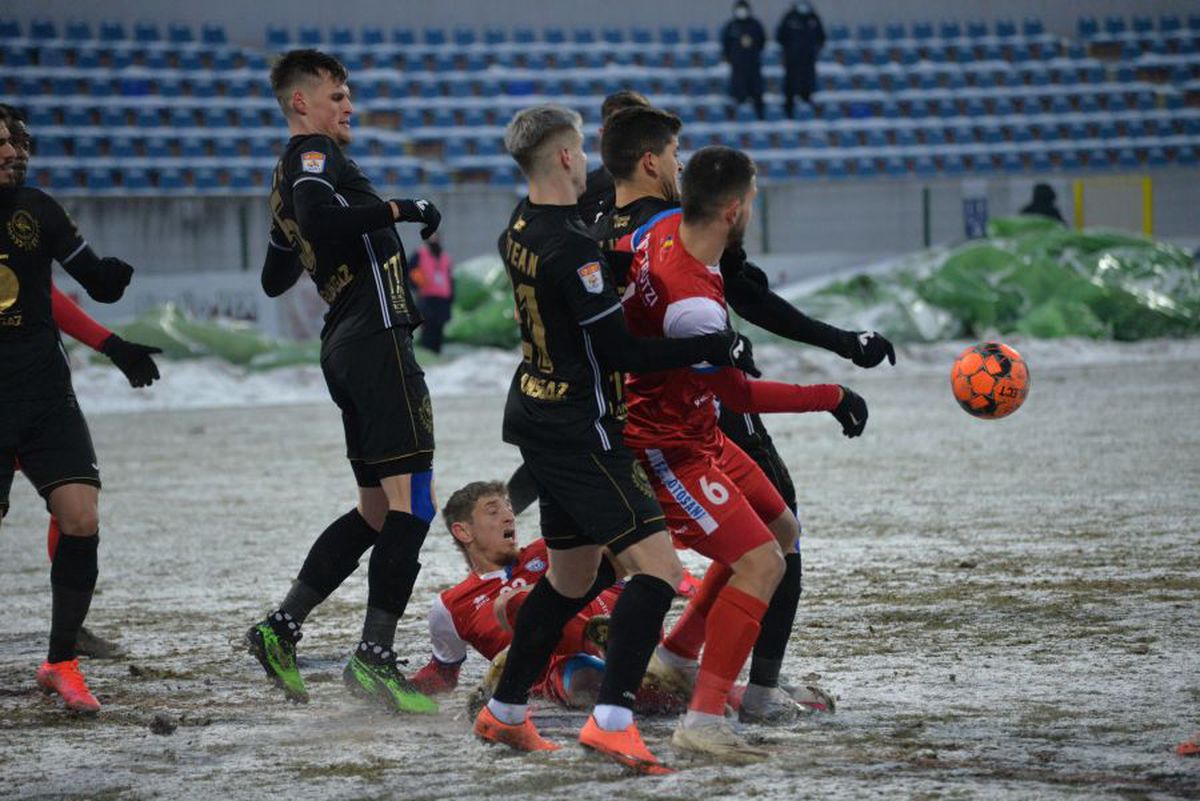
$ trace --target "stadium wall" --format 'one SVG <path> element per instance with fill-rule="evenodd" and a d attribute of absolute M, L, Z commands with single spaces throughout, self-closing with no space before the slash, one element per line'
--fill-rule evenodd
<path fill-rule="evenodd" d="M 290 0 L 289 4 L 247 3 L 242 0 L 208 0 L 202 3 L 172 1 L 147 3 L 143 0 L 109 0 L 89 3 L 76 0 L 7 0 L 1 13 L 27 24 L 33 18 L 48 18 L 60 22 L 75 18 L 95 24 L 102 20 L 181 22 L 198 26 L 207 21 L 224 24 L 232 42 L 247 45 L 262 45 L 267 25 L 330 27 L 334 25 L 396 27 L 548 27 L 636 27 L 709 25 L 715 28 L 729 18 L 732 2 L 725 0 L 660 0 L 649 4 L 624 0 L 613 3 L 597 3 L 592 0 L 508 0 L 498 3 L 478 1 L 446 3 L 429 0 L 342 0 L 336 3 L 314 0 Z M 857 0 L 850 4 L 819 0 L 813 3 L 827 24 L 885 23 L 918 19 L 987 20 L 1039 17 L 1050 32 L 1074 36 L 1079 17 L 1178 14 L 1196 13 L 1195 0 L 1071 0 L 924 0 L 902 3 L 891 0 Z M 751 0 L 757 16 L 773 25 L 790 3 L 783 0 Z"/>
<path fill-rule="evenodd" d="M 1031 176 L 932 181 L 898 180 L 788 182 L 763 186 L 760 205 L 747 239 L 753 253 L 794 254 L 819 266 L 910 252 L 929 244 L 949 244 L 965 239 L 963 195 L 986 196 L 989 216 L 1013 215 L 1029 200 L 1034 182 L 1045 181 L 1055 187 L 1060 208 L 1069 222 L 1074 221 L 1073 176 L 1058 174 L 1042 178 Z M 259 271 L 265 252 L 269 222 L 266 197 L 124 198 L 110 195 L 103 197 L 67 197 L 64 202 L 100 253 L 118 255 L 136 265 L 143 274 L 181 274 L 220 271 Z M 443 210 L 443 234 L 447 249 L 457 261 L 494 252 L 496 239 L 517 197 L 512 191 L 485 187 L 466 187 L 428 194 Z M 1167 239 L 1200 240 L 1200 170 L 1159 169 L 1152 172 L 1154 236 Z M 415 226 L 402 226 L 406 246 L 412 251 L 418 244 Z M 1140 207 L 1135 199 L 1133 212 L 1124 228 L 1141 231 Z M 1129 177 L 1129 187 L 1140 187 L 1139 174 Z M 410 194 L 412 189 L 395 188 L 399 194 Z"/>

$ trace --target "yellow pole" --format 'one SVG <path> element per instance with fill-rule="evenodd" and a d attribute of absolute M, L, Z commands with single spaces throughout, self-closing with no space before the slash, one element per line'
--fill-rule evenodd
<path fill-rule="evenodd" d="M 1142 230 L 1145 236 L 1149 237 L 1153 237 L 1153 199 L 1152 180 L 1150 176 L 1143 176 L 1142 181 Z"/>
<path fill-rule="evenodd" d="M 1082 230 L 1084 226 L 1084 188 L 1082 179 L 1076 179 L 1073 183 L 1074 205 L 1074 219 L 1076 230 Z"/>

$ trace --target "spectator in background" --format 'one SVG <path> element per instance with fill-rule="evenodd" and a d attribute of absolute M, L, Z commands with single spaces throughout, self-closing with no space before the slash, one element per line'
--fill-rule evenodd
<path fill-rule="evenodd" d="M 734 18 L 727 22 L 721 33 L 723 54 L 731 69 L 730 92 L 736 108 L 748 99 L 752 101 L 758 118 L 763 119 L 765 115 L 763 100 L 763 83 L 761 67 L 761 55 L 765 45 L 765 31 L 760 21 L 752 15 L 749 4 L 746 0 L 738 0 L 733 7 Z"/>
<path fill-rule="evenodd" d="M 444 328 L 451 316 L 451 306 L 453 298 L 452 262 L 442 247 L 439 234 L 435 233 L 428 238 L 417 253 L 416 267 L 411 272 L 412 280 L 419 293 L 419 301 L 424 321 L 421 328 L 420 345 L 436 354 L 441 352 Z"/>
<path fill-rule="evenodd" d="M 1056 220 L 1065 226 L 1066 222 L 1056 204 L 1056 193 L 1050 185 L 1045 183 L 1037 183 L 1034 188 L 1031 202 L 1019 211 L 1024 215 L 1038 215 Z"/>
<path fill-rule="evenodd" d="M 779 22 L 775 38 L 782 48 L 785 73 L 783 82 L 784 110 L 787 118 L 793 118 L 795 113 L 795 98 L 798 94 L 802 101 L 811 105 L 811 99 L 816 89 L 816 63 L 826 38 L 822 22 L 809 2 L 794 2 Z"/>

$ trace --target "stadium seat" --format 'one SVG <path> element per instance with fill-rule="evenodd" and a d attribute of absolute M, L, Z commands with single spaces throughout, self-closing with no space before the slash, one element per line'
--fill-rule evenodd
<path fill-rule="evenodd" d="M 1105 18 L 1104 29 L 1105 33 L 1111 36 L 1119 36 L 1123 34 L 1127 31 L 1127 25 L 1124 17 L 1116 15 L 1110 15 Z"/>
<path fill-rule="evenodd" d="M 88 168 L 85 172 L 85 184 L 88 189 L 92 191 L 105 191 L 112 190 L 115 186 L 113 173 L 111 169 L 107 168 L 94 167 Z"/>
<path fill-rule="evenodd" d="M 711 34 L 708 28 L 699 26 L 693 26 L 688 28 L 688 43 L 694 45 L 708 43 L 711 39 Z"/>
<path fill-rule="evenodd" d="M 48 40 L 53 40 L 58 38 L 57 32 L 54 23 L 47 19 L 36 19 L 31 22 L 29 36 L 31 39 L 43 41 Z"/>
<path fill-rule="evenodd" d="M 146 138 L 144 151 L 146 157 L 156 159 L 171 157 L 171 148 L 169 142 L 165 137 L 157 136 Z"/>
<path fill-rule="evenodd" d="M 982 39 L 987 37 L 989 32 L 987 23 L 983 21 L 977 20 L 967 22 L 967 38 L 975 40 Z"/>
<path fill-rule="evenodd" d="M 1008 19 L 995 20 L 995 36 L 1002 39 L 1015 37 L 1017 33 L 1017 26 L 1014 20 Z"/>
<path fill-rule="evenodd" d="M 183 171 L 176 167 L 170 167 L 158 171 L 158 187 L 163 190 L 175 192 L 185 189 L 185 183 Z"/>
<path fill-rule="evenodd" d="M 304 47 L 319 47 L 323 41 L 323 34 L 319 27 L 311 25 L 303 25 L 298 28 L 297 34 L 298 44 Z"/>
<path fill-rule="evenodd" d="M 149 171 L 147 169 L 138 167 L 126 168 L 121 171 L 121 183 L 123 189 L 131 191 L 144 191 L 151 188 L 151 183 Z"/>
<path fill-rule="evenodd" d="M 483 39 L 484 43 L 490 46 L 502 44 L 508 41 L 508 37 L 506 31 L 500 28 L 491 27 L 484 30 Z"/>
<path fill-rule="evenodd" d="M 413 30 L 409 28 L 393 28 L 391 32 L 391 40 L 393 44 L 408 47 L 416 44 L 416 36 Z"/>
<path fill-rule="evenodd" d="M 266 34 L 266 44 L 270 47 L 276 49 L 285 49 L 290 46 L 291 40 L 291 36 L 287 29 L 281 26 L 268 26 Z"/>
<path fill-rule="evenodd" d="M 195 188 L 200 191 L 213 191 L 221 188 L 220 178 L 218 173 L 214 168 L 208 167 L 202 167 L 195 170 L 193 174 Z"/>
<path fill-rule="evenodd" d="M 423 41 L 426 45 L 433 47 L 441 47 L 447 44 L 447 38 L 445 30 L 440 28 L 425 28 L 422 35 Z"/>
<path fill-rule="evenodd" d="M 141 43 L 152 43 L 161 41 L 161 35 L 156 23 L 145 21 L 141 21 L 134 24 L 134 40 Z"/>
<path fill-rule="evenodd" d="M 543 41 L 550 44 L 566 44 L 566 32 L 561 28 L 555 27 L 551 27 L 543 29 L 542 36 Z"/>
<path fill-rule="evenodd" d="M 201 40 L 204 44 L 211 45 L 224 45 L 228 43 L 226 32 L 224 26 L 220 24 L 211 22 L 209 23 L 204 23 L 201 30 Z"/>
<path fill-rule="evenodd" d="M 1080 169 L 1081 165 L 1079 154 L 1074 150 L 1067 150 L 1062 153 L 1059 165 L 1061 169 L 1073 171 Z"/>
<path fill-rule="evenodd" d="M 1041 20 L 1035 17 L 1026 17 L 1022 23 L 1022 32 L 1025 37 L 1036 37 L 1040 36 L 1045 32 L 1043 24 Z"/>
<path fill-rule="evenodd" d="M 180 23 L 171 23 L 168 27 L 168 41 L 173 44 L 185 44 L 194 42 L 195 39 L 194 34 L 190 26 Z"/>
<path fill-rule="evenodd" d="M 1196 165 L 1199 160 L 1197 150 L 1194 146 L 1185 146 L 1178 149 L 1175 161 L 1181 165 L 1192 166 Z"/>
<path fill-rule="evenodd" d="M 67 21 L 65 28 L 65 40 L 73 42 L 89 41 L 93 38 L 90 26 L 86 21 Z"/>
<path fill-rule="evenodd" d="M 50 170 L 50 187 L 57 191 L 64 191 L 76 188 L 78 185 L 77 173 L 73 168 L 61 167 L 55 167 Z"/>
<path fill-rule="evenodd" d="M 17 39 L 22 37 L 21 28 L 19 22 L 13 19 L 0 19 L 0 39 Z"/>
<path fill-rule="evenodd" d="M 127 38 L 127 34 L 123 23 L 118 21 L 109 20 L 103 21 L 99 24 L 99 39 L 104 42 L 124 42 Z"/>
<path fill-rule="evenodd" d="M 106 104 L 100 110 L 100 123 L 102 127 L 112 129 L 126 127 L 128 123 L 127 118 L 127 108 L 113 104 Z"/>
<path fill-rule="evenodd" d="M 1087 40 L 1095 38 L 1099 32 L 1099 25 L 1096 19 L 1091 17 L 1087 17 L 1078 19 L 1077 28 L 1080 38 Z"/>
<path fill-rule="evenodd" d="M 662 44 L 670 46 L 679 45 L 682 41 L 682 36 L 680 30 L 674 27 L 664 27 L 659 29 L 659 40 Z"/>

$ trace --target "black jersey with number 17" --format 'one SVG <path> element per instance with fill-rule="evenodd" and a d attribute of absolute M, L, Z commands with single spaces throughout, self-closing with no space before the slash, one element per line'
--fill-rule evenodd
<path fill-rule="evenodd" d="M 294 250 L 329 308 L 321 335 L 324 349 L 389 327 L 416 327 L 421 321 L 407 283 L 407 264 L 403 246 L 392 222 L 391 212 L 357 164 L 348 158 L 331 138 L 321 135 L 292 136 L 276 167 L 270 199 L 272 218 L 271 243 L 276 247 Z M 329 194 L 322 200 L 339 207 L 375 207 L 380 217 L 370 232 L 345 236 L 318 237 L 300 227 L 296 206 L 296 190 L 305 184 L 328 188 Z"/>
<path fill-rule="evenodd" d="M 521 330 L 523 359 L 512 380 L 504 415 L 502 439 L 517 446 L 578 450 L 609 450 L 620 445 L 624 416 L 622 374 L 603 369 L 585 326 L 610 314 L 621 314 L 620 301 L 600 250 L 582 223 L 576 207 L 535 204 L 526 199 L 519 203 L 499 241 L 499 251 L 511 281 Z"/>

